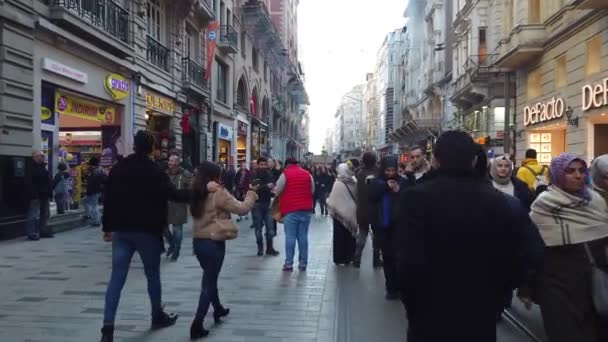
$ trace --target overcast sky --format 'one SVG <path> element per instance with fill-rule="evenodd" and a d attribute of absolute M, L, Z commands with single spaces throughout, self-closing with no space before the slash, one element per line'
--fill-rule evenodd
<path fill-rule="evenodd" d="M 326 130 L 333 124 L 333 117 L 342 96 L 354 86 L 365 82 L 366 72 L 372 72 L 376 61 L 376 55 L 387 33 L 403 26 L 405 21 L 403 16 L 408 0 L 301 0 L 298 13 L 299 27 L 298 35 L 300 49 L 299 53 L 306 76 L 306 87 L 311 103 L 309 111 L 311 120 L 310 131 L 310 151 L 319 154 L 324 144 Z"/>

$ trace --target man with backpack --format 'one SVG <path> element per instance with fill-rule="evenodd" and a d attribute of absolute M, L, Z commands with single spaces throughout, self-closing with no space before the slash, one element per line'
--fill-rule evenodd
<path fill-rule="evenodd" d="M 525 154 L 525 158 L 522 162 L 522 166 L 517 171 L 517 178 L 524 182 L 529 188 L 533 192 L 537 195 L 547 188 L 548 168 L 546 165 L 539 165 L 537 158 L 537 151 L 533 149 L 528 149 Z"/>

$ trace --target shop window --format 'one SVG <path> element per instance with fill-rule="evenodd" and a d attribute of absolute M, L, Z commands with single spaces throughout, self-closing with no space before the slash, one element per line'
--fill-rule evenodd
<path fill-rule="evenodd" d="M 227 91 L 228 71 L 228 67 L 220 61 L 216 59 L 215 63 L 216 63 L 215 71 L 216 75 L 216 86 L 217 84 L 216 93 L 216 99 L 221 102 L 227 103 Z"/>
<path fill-rule="evenodd" d="M 566 55 L 562 55 L 555 60 L 556 63 L 555 68 L 555 76 L 556 88 L 561 88 L 566 86 L 567 84 L 567 57 Z"/>
<path fill-rule="evenodd" d="M 162 43 L 164 38 L 163 30 L 165 24 L 164 11 L 161 5 L 160 0 L 148 0 L 147 5 L 147 32 L 149 36 Z"/>
<path fill-rule="evenodd" d="M 540 69 L 536 69 L 528 74 L 527 87 L 527 96 L 529 100 L 532 99 L 539 97 L 541 94 L 541 83 L 542 77 Z"/>
<path fill-rule="evenodd" d="M 601 68 L 602 45 L 601 41 L 601 37 L 598 35 L 587 41 L 586 46 L 586 50 L 585 73 L 588 76 L 600 72 Z"/>
<path fill-rule="evenodd" d="M 528 23 L 531 24 L 536 24 L 540 23 L 540 15 L 541 13 L 540 0 L 529 0 L 528 3 L 529 8 L 528 9 Z"/>

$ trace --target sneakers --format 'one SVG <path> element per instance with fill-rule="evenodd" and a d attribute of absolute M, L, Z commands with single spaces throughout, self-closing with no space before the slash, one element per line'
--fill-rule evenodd
<path fill-rule="evenodd" d="M 28 240 L 32 241 L 36 241 L 40 240 L 40 237 L 37 235 L 30 235 L 26 238 L 28 238 Z"/>
<path fill-rule="evenodd" d="M 221 306 L 217 309 L 214 308 L 214 310 L 213 315 L 215 324 L 219 324 L 222 323 L 221 318 L 228 316 L 230 312 L 230 309 L 222 306 Z"/>
<path fill-rule="evenodd" d="M 306 266 L 299 266 L 298 268 L 300 272 L 305 272 L 307 268 Z"/>
<path fill-rule="evenodd" d="M 284 265 L 282 270 L 285 272 L 293 272 L 293 266 L 288 265 Z"/>
<path fill-rule="evenodd" d="M 153 330 L 165 328 L 171 326 L 175 324 L 178 318 L 178 315 L 173 313 L 167 313 L 161 310 L 158 314 L 154 315 L 152 321 L 152 325 L 151 327 Z"/>

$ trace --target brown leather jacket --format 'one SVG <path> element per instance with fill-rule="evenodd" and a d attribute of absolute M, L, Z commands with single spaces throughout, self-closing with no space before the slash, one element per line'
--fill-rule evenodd
<path fill-rule="evenodd" d="M 222 187 L 217 191 L 209 194 L 205 202 L 203 216 L 199 219 L 194 218 L 193 229 L 193 238 L 208 239 L 210 237 L 211 232 L 214 228 L 213 220 L 216 218 L 221 219 L 231 219 L 231 214 L 244 215 L 252 209 L 257 199 L 257 194 L 253 190 L 248 191 L 243 202 L 239 201 L 224 188 Z"/>

